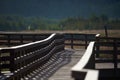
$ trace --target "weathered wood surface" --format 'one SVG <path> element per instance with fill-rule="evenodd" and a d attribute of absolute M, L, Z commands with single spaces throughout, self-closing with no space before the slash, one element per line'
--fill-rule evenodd
<path fill-rule="evenodd" d="M 0 80 L 20 80 L 20 78 L 22 78 L 27 77 L 25 76 L 29 74 L 38 68 L 43 66 L 46 62 L 48 62 L 49 59 L 58 52 L 63 51 L 64 49 L 64 40 L 62 35 L 60 34 L 53 34 L 47 38 L 46 39 L 34 42 L 22 45 L 15 46 L 11 47 L 5 48 L 0 49 L 0 74 L 1 74 L 5 75 L 0 77 Z M 12 74 L 8 77 L 7 77 L 11 72 Z M 8 73 L 3 73 L 5 72 L 7 71 L 8 72 L 9 70 L 9 73 Z M 4 76 L 5 76 L 7 76 L 5 77 Z M 1 78 L 2 77 L 4 78 Z"/>
<path fill-rule="evenodd" d="M 81 58 L 85 51 L 86 50 L 70 50 L 73 52 L 71 53 L 72 55 L 68 57 L 66 57 L 66 60 L 70 61 L 65 65 L 60 68 L 60 69 L 55 72 L 56 73 L 52 75 L 49 79 L 50 80 L 74 80 L 71 76 L 71 69 Z M 68 54 L 70 54 L 69 52 Z"/>
<path fill-rule="evenodd" d="M 25 77 L 20 80 L 74 80 L 71 76 L 71 68 L 80 60 L 83 55 L 85 51 L 86 50 L 77 50 L 65 49 L 67 50 L 58 53 L 51 58 L 48 62 L 49 63 L 47 63 L 41 67 L 37 69 L 31 73 L 29 74 Z M 103 66 L 101 63 L 101 67 L 99 66 L 95 66 L 97 67 L 104 68 L 104 66 L 108 66 L 104 64 Z M 109 67 L 111 66 L 110 64 Z M 97 63 L 96 65 L 98 65 Z"/>
<path fill-rule="evenodd" d="M 114 63 L 96 63 L 96 66 L 95 64 L 96 69 L 113 69 L 114 67 Z M 118 63 L 117 67 L 120 68 L 120 63 Z"/>
<path fill-rule="evenodd" d="M 46 64 L 32 72 L 32 73 L 21 79 L 22 80 L 73 80 L 75 79 L 71 78 L 71 69 L 81 58 L 85 51 L 86 50 L 75 50 L 67 49 L 54 55 Z"/>

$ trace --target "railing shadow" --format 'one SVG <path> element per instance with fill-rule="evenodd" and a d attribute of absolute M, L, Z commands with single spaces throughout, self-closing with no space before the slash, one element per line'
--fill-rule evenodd
<path fill-rule="evenodd" d="M 52 56 L 50 60 L 45 64 L 41 67 L 40 66 L 37 70 L 36 68 L 36 74 L 34 71 L 34 75 L 33 75 L 27 79 L 29 80 L 33 80 L 34 79 L 39 80 L 37 79 L 44 80 L 48 80 L 49 78 L 50 77 L 59 69 L 65 65 L 69 63 L 70 63 L 72 54 L 74 54 L 74 52 L 73 51 L 69 51 L 65 50 L 66 51 L 59 52 Z"/>
<path fill-rule="evenodd" d="M 0 72 L 1 76 L 2 74 L 6 76 L 4 77 L 0 77 L 0 79 L 7 80 L 20 80 L 20 79 L 25 77 L 28 74 L 32 72 L 39 67 L 44 65 L 52 56 L 58 52 L 62 51 L 63 49 L 64 51 L 64 38 L 62 34 L 53 34 L 51 35 L 47 38 L 43 40 L 38 41 L 30 43 L 17 46 L 5 48 L 1 48 L 0 51 Z M 8 71 L 7 73 L 3 73 L 6 71 Z"/>

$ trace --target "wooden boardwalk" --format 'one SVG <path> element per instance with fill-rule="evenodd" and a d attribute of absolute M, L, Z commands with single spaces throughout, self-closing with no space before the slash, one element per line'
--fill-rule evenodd
<path fill-rule="evenodd" d="M 85 51 L 86 50 L 69 50 L 71 49 L 65 51 L 67 52 L 64 52 L 68 54 L 72 54 L 72 55 L 68 57 L 67 55 L 64 62 L 66 62 L 68 63 L 64 65 L 57 70 L 53 75 L 48 78 L 48 80 L 74 80 L 71 76 L 71 69 L 77 62 L 78 64 L 78 62 L 81 58 Z M 95 66 L 96 69 L 109 69 L 109 68 L 113 69 L 114 68 L 114 64 L 112 63 L 96 63 Z M 120 68 L 120 64 L 118 64 L 119 69 Z"/>
<path fill-rule="evenodd" d="M 79 50 L 65 49 L 67 50 L 58 53 L 53 56 L 48 63 L 47 63 L 41 67 L 37 69 L 25 77 L 20 80 L 73 80 L 71 77 L 71 68 L 79 61 L 83 54 L 84 54 L 85 50 Z"/>
<path fill-rule="evenodd" d="M 79 61 L 83 54 L 84 54 L 85 50 L 78 50 L 74 51 L 76 50 L 70 50 L 73 52 L 71 56 L 66 58 L 67 59 L 71 60 L 69 62 L 69 63 L 63 66 L 50 77 L 49 80 L 75 80 L 71 78 L 71 68 Z"/>

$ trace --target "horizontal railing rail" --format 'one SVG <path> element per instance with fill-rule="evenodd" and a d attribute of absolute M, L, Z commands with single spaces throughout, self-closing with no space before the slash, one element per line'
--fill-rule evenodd
<path fill-rule="evenodd" d="M 98 36 L 96 37 L 96 41 L 95 48 L 96 46 L 95 53 L 96 56 L 95 63 L 99 65 L 104 63 L 103 67 L 102 68 L 98 66 L 95 68 L 98 69 L 100 72 L 100 80 L 113 80 L 120 79 L 119 75 L 120 73 L 120 69 L 119 65 L 120 61 L 120 56 L 119 58 L 120 54 L 120 38 L 118 37 L 104 37 Z M 107 65 L 108 64 L 111 66 L 106 66 L 104 69 L 104 65 Z"/>
<path fill-rule="evenodd" d="M 66 46 L 70 46 L 73 49 L 74 48 L 74 49 L 81 46 L 81 47 L 85 47 L 85 50 L 87 47 L 90 41 L 95 41 L 95 36 L 96 36 L 96 34 L 83 34 L 83 33 L 65 33 L 64 37 L 65 37 L 65 44 Z M 74 47 L 75 47 L 75 48 Z"/>
<path fill-rule="evenodd" d="M 96 36 L 96 45 L 95 43 L 96 49 L 95 51 L 96 55 L 96 59 L 97 57 L 96 62 L 97 63 L 114 63 L 114 68 L 116 69 L 117 68 L 117 64 L 120 62 L 120 58 L 117 57 L 120 55 L 120 38 L 110 37 L 102 37 L 98 36 L 97 38 Z M 105 56 L 107 57 L 104 57 Z"/>
<path fill-rule="evenodd" d="M 0 51 L 0 74 L 5 75 L 6 75 L 6 79 L 16 80 L 20 80 L 20 78 L 22 78 L 28 74 L 29 73 L 33 71 L 37 68 L 41 66 L 51 58 L 51 56 L 60 51 L 64 50 L 64 38 L 63 34 L 53 34 L 51 35 L 47 38 L 39 41 L 33 42 L 30 43 L 17 46 L 5 48 L 1 48 Z M 6 72 L 7 70 L 7 74 Z"/>
<path fill-rule="evenodd" d="M 28 33 L 22 32 L 24 33 L 10 32 L 4 32 L 0 33 L 0 45 L 3 46 L 15 46 L 23 44 L 32 42 L 42 40 L 48 37 L 48 35 L 49 37 L 51 33 Z"/>
<path fill-rule="evenodd" d="M 102 71 L 95 70 L 95 63 L 111 63 L 111 61 L 114 65 L 114 73 L 116 70 L 116 74 L 118 70 L 118 64 L 120 61 L 119 54 L 120 56 L 120 38 L 106 37 L 101 37 L 100 34 L 86 34 L 72 33 L 54 34 L 50 35 L 50 33 L 0 33 L 0 46 L 14 46 L 12 47 L 6 47 L 0 48 L 0 69 L 1 75 L 5 76 L 6 79 L 17 80 L 18 80 L 23 77 L 37 68 L 42 65 L 49 60 L 52 55 L 59 51 L 64 50 L 64 46 L 70 46 L 70 48 L 74 49 L 81 46 L 87 48 L 87 49 L 81 60 L 73 67 L 71 71 L 72 73 L 72 77 L 77 80 L 97 80 L 98 78 L 98 73 L 99 75 Z M 108 57 L 110 54 L 110 58 L 105 58 L 101 58 L 104 56 L 102 55 L 106 56 L 107 53 Z M 91 42 L 92 41 L 97 41 L 95 42 Z M 103 71 L 104 72 L 106 73 L 107 72 Z M 94 75 L 94 76 L 92 75 L 93 73 Z M 100 74 L 99 77 L 101 77 Z"/>
<path fill-rule="evenodd" d="M 72 66 L 71 72 L 71 76 L 76 80 L 98 80 L 99 72 L 98 70 L 94 70 L 95 68 L 95 61 L 94 50 L 94 46 L 95 42 L 90 42 L 89 46 L 88 46 L 86 51 L 85 52 L 85 53 L 77 64 L 73 67 Z"/>
<path fill-rule="evenodd" d="M 9 33 L 2 32 L 4 33 L 0 33 L 0 45 L 1 47 L 10 46 L 15 46 L 27 43 L 41 40 L 46 38 L 51 34 L 49 33 L 24 33 L 26 32 L 22 33 L 17 33 L 13 32 Z M 80 47 L 81 48 L 87 48 L 88 45 L 90 41 L 95 41 L 95 35 L 97 34 L 90 34 L 76 33 L 62 33 L 64 34 L 65 42 L 65 46 L 68 47 L 73 48 L 71 49 L 75 48 L 73 49 L 78 48 Z"/>

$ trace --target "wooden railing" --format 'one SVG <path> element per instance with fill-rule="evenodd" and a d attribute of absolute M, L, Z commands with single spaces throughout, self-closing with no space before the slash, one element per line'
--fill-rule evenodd
<path fill-rule="evenodd" d="M 10 46 L 14 46 L 23 44 L 27 43 L 41 40 L 46 38 L 51 34 L 49 33 L 24 33 L 26 32 L 22 33 L 17 33 L 13 32 L 9 33 L 11 32 L 7 33 L 3 32 L 4 33 L 0 33 L 0 45 L 1 47 Z M 76 33 L 62 33 L 64 34 L 65 42 L 65 46 L 73 49 L 80 48 L 78 49 L 83 48 L 85 48 L 86 49 L 90 41 L 95 41 L 95 35 L 97 34 L 90 34 Z"/>
<path fill-rule="evenodd" d="M 14 80 L 21 80 L 19 79 L 25 76 L 29 73 L 36 69 L 37 68 L 41 66 L 46 62 L 48 61 L 51 56 L 57 52 L 62 51 L 60 50 L 64 50 L 64 38 L 62 34 L 53 34 L 51 35 L 47 38 L 43 40 L 38 41 L 30 43 L 17 46 L 6 48 L 1 48 L 0 51 L 0 74 L 6 76 L 5 78 L 7 79 Z M 7 73 L 3 73 L 5 72 L 7 71 Z"/>
<path fill-rule="evenodd" d="M 96 57 L 95 63 L 112 63 L 113 64 L 113 68 L 112 65 L 107 68 L 103 69 L 105 68 L 99 69 L 100 71 L 100 75 L 107 77 L 106 76 L 110 79 L 109 80 L 113 78 L 114 76 L 114 80 L 116 80 L 118 77 L 120 79 L 119 75 L 120 73 L 120 68 L 118 67 L 118 63 L 120 63 L 120 56 L 119 58 L 120 54 L 120 38 L 118 37 L 119 38 L 111 37 L 105 37 L 97 36 L 96 39 L 96 45 L 95 43 L 96 49 L 95 51 Z M 112 76 L 109 76 L 110 75 Z"/>
<path fill-rule="evenodd" d="M 99 78 L 102 73 L 104 75 L 100 69 L 100 71 L 96 70 L 95 69 L 95 63 L 111 63 L 111 61 L 114 65 L 114 69 L 115 75 L 118 74 L 118 66 L 117 66 L 120 61 L 119 54 L 120 56 L 120 38 L 106 37 L 101 37 L 98 33 L 97 35 L 93 34 L 75 34 L 71 33 L 57 34 L 52 34 L 50 37 L 50 33 L 45 34 L 35 33 L 0 33 L 0 45 L 3 46 L 13 46 L 15 47 L 1 48 L 0 49 L 0 69 L 1 75 L 7 75 L 6 79 L 18 80 L 34 70 L 38 67 L 42 65 L 47 61 L 48 61 L 51 56 L 57 52 L 63 50 L 64 48 L 64 46 L 71 46 L 69 47 L 73 49 L 77 46 L 83 47 L 87 48 L 87 49 L 81 60 L 72 68 L 72 77 L 76 79 L 77 80 L 98 80 L 98 74 L 100 73 Z M 106 56 L 106 54 L 112 55 L 111 57 L 110 55 L 110 59 L 106 58 L 102 58 L 101 55 L 104 56 L 102 55 Z M 7 71 L 7 74 L 3 72 Z M 90 42 L 91 41 L 97 41 L 95 42 Z M 20 46 L 15 46 L 15 45 L 19 45 Z M 106 73 L 104 68 L 104 72 Z M 94 75 L 94 76 L 92 75 L 93 73 Z M 29 44 L 24 44 L 27 43 Z M 8 72 L 9 70 L 9 74 Z"/>
<path fill-rule="evenodd" d="M 65 44 L 66 46 L 70 46 L 70 48 L 74 49 L 78 47 L 82 48 L 83 47 L 86 49 L 90 41 L 95 41 L 95 38 L 96 34 L 89 34 L 75 33 L 65 33 L 64 38 L 65 36 Z"/>
<path fill-rule="evenodd" d="M 106 37 L 96 37 L 96 49 L 95 54 L 96 52 L 96 57 L 100 59 L 95 60 L 97 61 L 95 62 L 103 62 L 101 63 L 106 62 L 110 63 L 109 62 L 115 63 L 114 64 L 114 68 L 117 68 L 117 63 L 120 62 L 120 58 L 118 58 L 118 55 L 120 55 L 120 38 Z M 103 56 L 102 58 L 100 55 L 105 55 L 109 57 L 105 59 L 105 57 L 102 61 Z M 110 55 L 112 56 L 109 56 Z"/>
<path fill-rule="evenodd" d="M 94 46 L 95 42 L 90 42 L 89 47 L 88 45 L 87 49 L 85 53 L 77 64 L 71 69 L 71 73 L 72 77 L 76 80 L 98 80 L 99 73 L 98 70 L 94 70 L 95 68 L 95 61 L 94 50 Z"/>
<path fill-rule="evenodd" d="M 22 32 L 24 33 L 20 32 L 22 33 L 12 32 L 1 32 L 0 35 L 0 46 L 4 46 L 2 47 L 7 46 L 15 46 L 23 44 L 32 42 L 42 40 L 48 37 L 49 35 L 50 37 L 50 33 L 28 33 Z"/>
<path fill-rule="evenodd" d="M 4 58 L 4 55 L 2 54 L 9 54 L 9 56 L 15 56 L 11 59 L 10 59 L 12 63 L 8 65 L 9 64 L 6 64 L 10 67 L 7 67 L 14 75 L 12 78 L 17 78 L 17 79 L 26 75 L 26 74 L 34 70 L 36 67 L 33 65 L 31 63 L 35 63 L 30 61 L 37 61 L 33 58 L 37 57 L 36 59 L 38 60 L 43 58 L 39 57 L 38 56 L 38 55 L 43 56 L 44 56 L 51 50 L 55 48 L 53 47 L 56 47 L 52 45 L 62 45 L 62 47 L 60 48 L 56 48 L 62 50 L 63 50 L 63 45 L 68 46 L 73 49 L 77 46 L 81 48 L 81 46 L 85 48 L 87 48 L 88 45 L 90 41 L 95 41 L 95 34 L 81 34 L 77 33 L 79 34 L 68 33 L 64 33 L 61 38 L 60 36 L 59 36 L 57 42 L 56 43 L 56 38 L 53 38 L 47 41 L 46 40 L 41 42 L 41 41 L 34 42 L 32 43 L 26 44 L 27 47 L 24 47 L 25 45 L 13 47 L 7 49 L 5 48 L 6 49 L 1 49 L 1 53 Z M 22 44 L 38 40 L 39 39 L 41 40 L 46 38 L 46 37 L 50 35 L 51 34 L 36 34 L 38 35 L 34 34 L 26 33 L 27 34 L 19 33 L 16 34 L 12 33 L 10 34 L 6 33 L 2 34 L 4 33 L 2 33 L 0 37 L 2 37 L 1 43 L 2 45 L 2 41 L 6 41 L 4 42 L 9 46 L 15 45 Z M 92 67 L 88 66 L 88 64 L 92 64 L 91 63 L 91 61 L 93 58 L 93 53 L 91 52 L 90 55 L 92 55 L 92 59 L 91 57 L 90 60 L 86 65 L 84 68 L 87 68 L 85 69 L 81 69 L 83 70 L 83 74 L 84 74 L 84 70 L 87 72 L 85 72 L 86 76 L 90 76 L 89 75 L 92 71 L 94 74 L 94 72 L 98 74 L 98 71 L 88 70 L 86 70 L 90 68 L 88 67 L 90 67 L 92 70 L 94 65 L 92 65 Z M 44 59 L 42 60 L 43 62 L 40 61 L 39 63 L 40 63 L 39 65 L 36 63 L 37 64 L 34 64 L 38 66 L 43 64 L 44 64 L 45 61 L 47 61 L 46 59 L 49 58 L 51 57 L 48 55 L 47 58 L 45 56 L 45 60 Z M 32 57 L 26 56 L 31 54 L 33 56 L 32 52 L 33 54 L 34 52 L 34 57 Z M 4 59 L 2 64 L 8 62 L 5 60 Z M 30 65 L 28 64 L 31 64 L 31 65 L 27 68 L 27 67 L 24 68 L 24 66 Z M 64 38 L 65 42 L 63 44 L 63 36 L 64 34 Z M 94 42 L 90 44 L 90 45 L 95 45 L 94 44 Z M 38 43 L 36 42 L 40 42 L 39 45 L 37 45 Z M 28 46 L 30 45 L 29 44 L 33 46 L 29 47 Z M 91 46 L 91 50 L 94 48 Z M 3 64 L 1 67 L 1 71 L 3 66 Z M 40 52 L 41 54 L 40 54 L 36 54 Z M 23 72 L 25 74 L 20 74 Z M 8 58 L 5 55 L 6 59 Z M 89 51 L 86 52 L 86 53 L 87 54 Z M 1 56 L 1 60 L 3 59 Z M 60 46 L 55 46 L 57 47 L 59 47 Z M 93 64 L 95 64 L 96 63 L 92 63 Z M 41 53 L 46 53 L 44 54 Z M 31 67 L 33 66 L 34 68 Z M 74 78 L 74 73 L 73 76 Z M 25 60 L 24 58 L 25 56 Z M 21 69 L 22 67 L 22 71 Z M 25 73 L 26 71 L 27 73 Z M 34 43 L 36 44 L 33 44 Z M 48 45 L 50 46 L 47 46 Z M 16 66 L 18 67 L 15 67 Z M 84 76 L 85 78 L 85 75 Z M 87 80 L 87 77 L 86 78 Z"/>
<path fill-rule="evenodd" d="M 79 62 L 71 69 L 72 77 L 76 80 L 115 80 L 120 79 L 119 75 L 120 73 L 120 68 L 118 67 L 118 63 L 120 63 L 120 56 L 119 58 L 120 52 L 120 38 L 106 37 L 101 37 L 98 33 L 96 36 L 96 42 L 94 43 L 95 42 L 90 42 L 89 46 L 88 46 L 86 51 L 85 53 Z M 98 68 L 94 65 L 97 63 L 113 63 L 114 65 L 114 67 L 113 68 L 97 69 Z"/>

